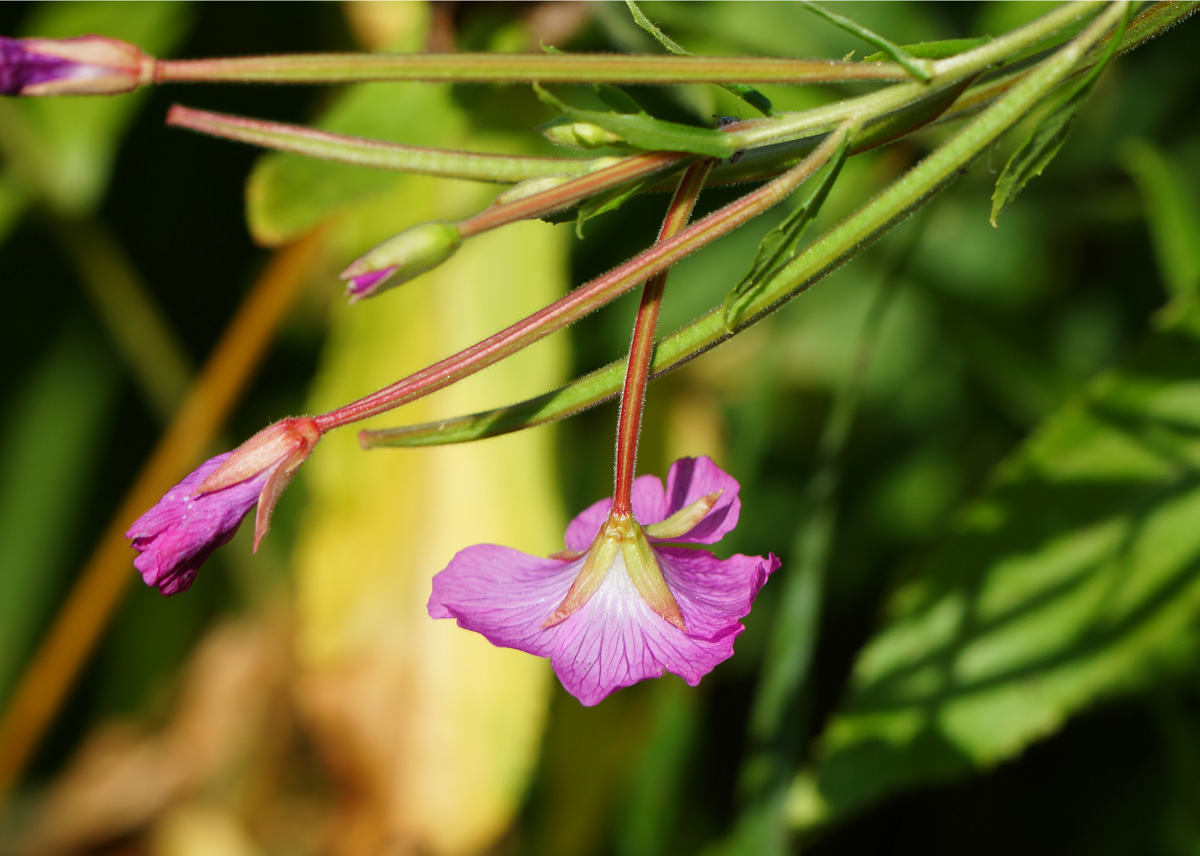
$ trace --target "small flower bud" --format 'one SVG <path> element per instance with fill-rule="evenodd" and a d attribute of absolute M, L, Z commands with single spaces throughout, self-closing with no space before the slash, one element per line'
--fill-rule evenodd
<path fill-rule="evenodd" d="M 573 148 L 592 149 L 622 143 L 622 138 L 617 134 L 587 121 L 576 121 L 551 124 L 542 128 L 543 134 L 552 142 Z"/>
<path fill-rule="evenodd" d="M 0 94 L 26 96 L 94 94 L 111 94 L 131 91 L 153 81 L 156 60 L 129 43 L 98 36 L 86 36 L 64 39 L 13 39 L 0 36 Z"/>
<path fill-rule="evenodd" d="M 461 233 L 455 224 L 442 221 L 434 221 L 420 224 L 404 231 L 374 248 L 343 271 L 339 277 L 347 282 L 347 295 L 351 302 L 374 296 L 384 290 L 404 283 L 436 267 L 454 255 L 462 243 Z"/>

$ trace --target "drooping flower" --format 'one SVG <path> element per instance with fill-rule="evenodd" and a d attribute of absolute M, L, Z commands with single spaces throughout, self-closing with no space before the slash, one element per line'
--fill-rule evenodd
<path fill-rule="evenodd" d="M 770 573 L 780 567 L 777 557 L 735 555 L 723 560 L 706 551 L 665 544 L 713 544 L 735 527 L 740 509 L 738 482 L 705 457 L 676 460 L 669 471 L 665 488 L 656 476 L 643 476 L 633 481 L 633 517 L 611 514 L 611 498 L 593 504 L 572 521 L 565 534 L 567 550 L 545 559 L 498 545 L 477 545 L 462 551 L 434 579 L 428 610 L 433 618 L 454 618 L 461 627 L 481 633 L 494 644 L 548 657 L 565 688 L 586 705 L 594 705 L 617 689 L 670 671 L 694 686 L 719 663 L 732 656 L 734 639 L 745 629 L 740 622 Z"/>
<path fill-rule="evenodd" d="M 0 94 L 26 96 L 84 94 L 112 94 L 134 90 L 154 79 L 155 60 L 131 44 L 106 37 L 89 36 L 61 39 L 14 39 L 0 36 Z"/>
<path fill-rule="evenodd" d="M 139 554 L 133 562 L 147 584 L 157 586 L 164 596 L 188 590 L 198 570 L 216 548 L 231 540 L 243 519 L 257 503 L 254 550 L 268 531 L 270 517 L 277 500 L 320 437 L 320 431 L 313 419 L 302 417 L 282 420 L 259 432 L 233 451 L 209 459 L 170 490 L 132 525 L 126 534 Z"/>

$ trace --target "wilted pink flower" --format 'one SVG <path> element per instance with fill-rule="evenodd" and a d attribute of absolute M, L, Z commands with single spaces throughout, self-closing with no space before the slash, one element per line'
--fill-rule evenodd
<path fill-rule="evenodd" d="M 548 657 L 565 688 L 590 707 L 615 690 L 670 671 L 693 685 L 733 653 L 733 640 L 745 629 L 740 622 L 770 573 L 779 568 L 778 558 L 736 555 L 722 561 L 706 550 L 664 546 L 665 542 L 711 545 L 735 527 L 739 514 L 738 483 L 706 457 L 676 460 L 669 471 L 665 490 L 659 478 L 646 475 L 633 481 L 633 518 L 611 514 L 611 498 L 592 505 L 572 521 L 564 535 L 568 550 L 545 559 L 497 545 L 477 545 L 462 551 L 434 579 L 428 610 L 434 618 L 455 618 L 461 627 L 481 633 L 494 644 Z"/>
<path fill-rule="evenodd" d="M 321 436 L 314 420 L 305 417 L 282 420 L 257 433 L 235 450 L 209 459 L 175 486 L 133 524 L 126 534 L 139 554 L 133 562 L 147 584 L 157 586 L 162 594 L 171 595 L 189 588 L 199 568 L 215 549 L 231 540 L 245 515 L 258 504 L 254 549 L 266 534 L 276 501 Z"/>
<path fill-rule="evenodd" d="M 29 96 L 36 95 L 109 94 L 130 91 L 153 80 L 155 60 L 128 43 L 100 36 L 86 36 L 64 39 L 13 39 L 0 36 L 0 94 Z"/>

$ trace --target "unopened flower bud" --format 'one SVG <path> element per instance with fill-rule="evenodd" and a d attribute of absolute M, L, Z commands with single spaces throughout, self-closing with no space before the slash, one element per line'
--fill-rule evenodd
<path fill-rule="evenodd" d="M 13 39 L 0 36 L 0 94 L 26 96 L 94 94 L 111 94 L 131 91 L 153 81 L 156 60 L 131 44 L 100 36 L 86 36 L 64 39 Z"/>
<path fill-rule="evenodd" d="M 404 231 L 375 247 L 344 270 L 339 277 L 347 282 L 346 293 L 351 302 L 375 295 L 384 290 L 404 283 L 436 267 L 454 255 L 462 243 L 461 233 L 455 224 L 442 221 L 434 221 L 420 224 Z"/>
<path fill-rule="evenodd" d="M 549 124 L 541 129 L 544 135 L 552 142 L 574 148 L 591 149 L 623 143 L 621 136 L 590 122 L 582 121 Z"/>

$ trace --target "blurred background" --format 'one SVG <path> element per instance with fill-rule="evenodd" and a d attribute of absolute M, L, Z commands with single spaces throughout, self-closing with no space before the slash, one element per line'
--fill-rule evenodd
<path fill-rule="evenodd" d="M 995 178 L 1025 131 L 1012 134 L 914 218 L 757 327 L 651 386 L 639 470 L 662 475 L 677 456 L 708 454 L 742 482 L 742 523 L 718 551 L 780 555 L 784 566 L 760 595 L 734 656 L 693 689 L 672 675 L 630 688 L 587 710 L 558 686 L 547 664 L 426 617 L 429 580 L 462 547 L 489 541 L 548 555 L 573 513 L 611 492 L 613 403 L 555 425 L 461 447 L 361 451 L 351 431 L 328 437 L 285 497 L 257 556 L 246 530 L 212 558 L 188 593 L 166 600 L 137 580 L 125 547 L 108 589 L 120 602 L 0 809 L 0 853 L 475 854 L 876 853 L 882 846 L 938 852 L 1200 853 L 1200 320 L 1200 132 L 1193 24 L 1185 24 L 1109 66 L 1058 158 L 992 226 L 988 221 Z M 346 88 L 186 85 L 108 99 L 0 100 L 0 711 L 10 709 L 23 673 L 52 684 L 69 657 L 33 658 L 163 432 L 193 430 L 160 467 L 170 480 L 282 416 L 337 406 L 473 342 L 636 253 L 653 240 L 666 198 L 649 194 L 584 227 L 527 222 L 475 240 L 448 265 L 376 301 L 345 307 L 335 273 L 378 240 L 423 219 L 458 219 L 488 204 L 497 188 L 304 162 L 164 126 L 172 103 L 447 148 L 554 153 L 533 128 L 553 118 L 527 87 L 374 84 Z M 0 33 L 13 36 L 115 35 L 163 57 L 376 49 L 658 51 L 620 3 L 14 4 L 0 5 Z M 378 426 L 429 421 L 524 399 L 623 356 L 637 299 L 632 296 L 461 385 L 376 420 Z M 865 47 L 792 3 L 643 4 L 648 16 L 692 52 L 840 58 Z M 1044 3 L 843 4 L 837 10 L 901 43 L 1003 33 L 1052 7 Z M 672 274 L 660 326 L 670 332 L 720 302 L 783 212 L 773 212 L 680 264 Z M 950 132 L 938 126 L 849 161 L 816 225 L 826 229 L 880 190 Z M 656 115 L 694 123 L 749 110 L 714 86 L 636 92 Z M 779 110 L 804 109 L 852 89 L 763 87 Z M 106 617 L 105 594 L 77 596 L 78 626 Z M 731 200 L 738 189 L 705 193 L 704 211 Z M 203 375 L 216 348 L 230 357 Z"/>

